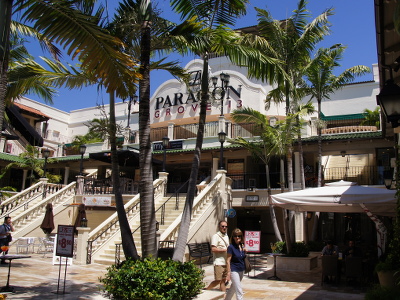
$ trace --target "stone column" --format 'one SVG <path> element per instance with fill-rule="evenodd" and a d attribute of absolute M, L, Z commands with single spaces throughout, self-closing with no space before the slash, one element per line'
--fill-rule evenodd
<path fill-rule="evenodd" d="M 70 167 L 68 166 L 65 167 L 64 176 L 64 183 L 62 184 L 67 185 L 68 185 L 68 179 L 70 171 Z"/>
<path fill-rule="evenodd" d="M 5 152 L 6 140 L 7 139 L 3 136 L 1 136 L 0 139 L 0 152 Z"/>
<path fill-rule="evenodd" d="M 211 180 L 216 177 L 217 171 L 219 169 L 218 165 L 219 167 L 219 157 L 213 157 L 212 167 L 211 174 Z"/>
<path fill-rule="evenodd" d="M 86 264 L 87 252 L 87 246 L 88 236 L 91 229 L 88 227 L 77 227 L 78 233 L 77 241 L 76 258 L 74 262 L 74 264 L 78 265 L 82 265 Z"/>
<path fill-rule="evenodd" d="M 21 190 L 23 191 L 25 188 L 26 181 L 27 177 L 28 171 L 27 169 L 24 169 L 23 172 L 22 186 Z"/>
<path fill-rule="evenodd" d="M 168 177 L 169 173 L 167 172 L 161 172 L 157 173 L 159 174 L 159 179 L 163 179 L 162 190 L 161 194 L 164 196 L 166 195 L 167 191 L 167 185 Z"/>
<path fill-rule="evenodd" d="M 76 176 L 77 180 L 77 184 L 76 195 L 83 195 L 84 187 L 84 176 L 80 175 L 78 175 Z"/>
<path fill-rule="evenodd" d="M 216 171 L 217 175 L 222 174 L 222 177 L 221 182 L 219 188 L 220 198 L 220 202 L 215 205 L 217 205 L 216 209 L 218 218 L 220 220 L 224 219 L 224 214 L 227 209 L 228 209 L 227 200 L 227 193 L 228 193 L 226 189 L 226 175 L 227 171 L 222 169 L 223 170 L 220 169 Z"/>

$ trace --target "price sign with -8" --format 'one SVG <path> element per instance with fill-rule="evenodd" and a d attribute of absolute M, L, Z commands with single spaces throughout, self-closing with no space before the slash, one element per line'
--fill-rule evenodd
<path fill-rule="evenodd" d="M 259 253 L 260 251 L 260 241 L 261 231 L 244 231 L 245 239 L 245 245 L 247 249 L 248 252 Z"/>
<path fill-rule="evenodd" d="M 58 225 L 58 229 L 56 245 L 56 256 L 73 257 L 74 235 L 74 226 L 66 225 Z"/>

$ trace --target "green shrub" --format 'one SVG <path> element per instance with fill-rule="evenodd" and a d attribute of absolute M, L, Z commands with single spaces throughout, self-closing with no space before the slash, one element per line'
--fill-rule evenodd
<path fill-rule="evenodd" d="M 368 290 L 365 296 L 365 300 L 378 300 L 387 299 L 396 300 L 400 300 L 400 291 L 398 287 L 386 287 L 378 285 L 377 285 L 372 288 L 372 289 Z"/>
<path fill-rule="evenodd" d="M 196 297 L 204 286 L 203 279 L 204 275 L 204 271 L 198 268 L 193 261 L 182 263 L 173 260 L 149 259 L 147 258 L 143 260 L 127 260 L 119 265 L 113 265 L 108 268 L 104 278 L 100 278 L 100 282 L 104 284 L 104 289 L 108 297 L 112 299 L 126 299 L 133 300 L 137 299 L 158 300 L 183 300 L 192 299 Z"/>
<path fill-rule="evenodd" d="M 291 250 L 288 254 L 287 252 L 287 256 L 294 257 L 308 257 L 309 253 L 309 249 L 307 245 L 303 242 L 296 242 L 292 244 Z"/>

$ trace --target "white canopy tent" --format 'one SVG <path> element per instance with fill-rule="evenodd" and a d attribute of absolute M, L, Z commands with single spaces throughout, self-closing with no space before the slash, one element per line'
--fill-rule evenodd
<path fill-rule="evenodd" d="M 363 204 L 373 213 L 377 215 L 394 216 L 396 204 L 395 191 L 382 188 L 359 186 L 355 183 L 342 181 L 327 184 L 323 187 L 317 188 L 310 188 L 302 190 L 272 195 L 272 203 L 274 205 L 298 212 L 316 211 L 321 212 L 359 213 L 365 212 L 361 204 Z"/>
<path fill-rule="evenodd" d="M 381 255 L 384 251 L 386 229 L 383 224 L 376 215 L 391 216 L 395 216 L 396 208 L 396 204 L 395 191 L 382 188 L 359 186 L 355 183 L 342 181 L 327 184 L 323 187 L 315 188 L 310 188 L 293 192 L 282 193 L 271 196 L 272 200 L 272 204 L 281 207 L 298 212 L 305 212 L 309 211 L 324 212 L 353 213 L 365 212 L 375 223 L 378 235 L 378 247 L 379 251 L 378 255 Z"/>

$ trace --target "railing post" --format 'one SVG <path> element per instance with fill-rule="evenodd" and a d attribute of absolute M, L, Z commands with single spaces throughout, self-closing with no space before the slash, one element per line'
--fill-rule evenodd
<path fill-rule="evenodd" d="M 42 199 L 45 199 L 47 195 L 47 186 L 48 178 L 40 178 L 40 180 L 42 183 Z"/>
<path fill-rule="evenodd" d="M 161 190 L 162 188 L 161 195 L 163 195 L 165 198 L 167 191 L 167 187 L 168 177 L 169 173 L 167 172 L 159 172 L 159 179 L 162 179 L 163 181 L 163 183 L 161 185 Z"/>
<path fill-rule="evenodd" d="M 76 259 L 75 258 L 74 264 L 81 265 L 83 265 L 87 263 L 87 253 L 88 237 L 90 230 L 90 228 L 86 227 L 77 227 L 78 235 L 77 240 Z"/>
<path fill-rule="evenodd" d="M 222 176 L 219 187 L 219 192 L 221 201 L 220 205 L 219 205 L 216 207 L 220 209 L 220 211 L 217 211 L 217 215 L 220 220 L 224 218 L 224 212 L 227 208 L 228 210 L 227 199 L 227 193 L 228 193 L 226 185 L 226 175 L 227 171 L 222 169 L 220 169 L 216 171 L 218 175 L 221 174 Z"/>
<path fill-rule="evenodd" d="M 75 176 L 77 177 L 77 182 L 76 195 L 83 195 L 84 189 L 84 176 L 80 175 Z"/>

